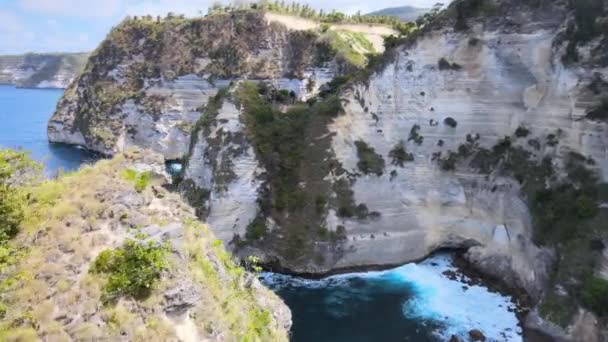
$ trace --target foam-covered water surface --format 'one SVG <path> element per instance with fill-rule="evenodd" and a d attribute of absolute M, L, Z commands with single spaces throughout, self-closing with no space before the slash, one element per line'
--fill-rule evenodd
<path fill-rule="evenodd" d="M 420 263 L 412 263 L 388 270 L 337 275 L 317 280 L 313 280 L 273 273 L 265 273 L 261 275 L 262 282 L 278 293 L 291 308 L 293 315 L 293 341 L 447 341 L 453 334 L 466 340 L 469 330 L 476 329 L 482 331 L 488 341 L 522 341 L 521 332 L 515 312 L 516 308 L 510 297 L 494 292 L 483 286 L 465 284 L 459 280 L 452 280 L 443 272 L 450 271 L 458 272 L 449 254 L 437 254 Z"/>

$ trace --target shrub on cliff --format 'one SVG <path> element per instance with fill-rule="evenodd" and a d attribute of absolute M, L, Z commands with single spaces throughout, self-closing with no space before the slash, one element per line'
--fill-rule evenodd
<path fill-rule="evenodd" d="M 26 153 L 9 150 L 0 150 L 0 244 L 8 240 L 17 234 L 20 222 L 24 219 L 23 207 L 25 201 L 21 193 L 17 188 L 22 182 L 27 181 L 28 176 L 30 170 L 37 170 L 41 167 L 33 162 L 27 157 Z"/>
<path fill-rule="evenodd" d="M 454 118 L 450 117 L 446 117 L 444 120 L 444 124 L 445 124 L 453 128 L 457 127 L 457 122 Z"/>
<path fill-rule="evenodd" d="M 413 154 L 408 152 L 405 147 L 405 143 L 402 139 L 389 153 L 389 155 L 392 159 L 392 164 L 403 167 L 405 162 L 409 162 L 414 160 Z"/>
<path fill-rule="evenodd" d="M 608 283 L 605 279 L 594 276 L 590 276 L 584 283 L 581 292 L 581 297 L 584 304 L 589 308 L 600 316 L 604 316 L 608 314 Z"/>
<path fill-rule="evenodd" d="M 419 134 L 419 132 L 421 128 L 418 124 L 414 124 L 411 129 L 409 134 L 408 141 L 414 141 L 417 145 L 421 145 L 424 141 L 424 137 L 423 136 Z"/>
<path fill-rule="evenodd" d="M 132 240 L 128 240 L 120 248 L 113 250 L 106 250 L 100 253 L 92 265 L 91 272 L 105 274 L 109 277 L 103 289 L 103 294 L 102 298 L 104 302 L 112 301 L 122 296 L 128 295 L 137 299 L 146 297 L 150 292 L 154 284 L 160 277 L 162 271 L 168 267 L 167 263 L 165 259 L 166 247 L 154 245 L 152 242 L 148 243 L 139 242 Z"/>
<path fill-rule="evenodd" d="M 147 186 L 149 182 L 151 177 L 151 173 L 146 171 L 147 172 L 138 172 L 132 169 L 128 169 L 124 171 L 123 176 L 128 181 L 132 182 L 137 192 L 142 192 Z"/>
<path fill-rule="evenodd" d="M 385 162 L 381 155 L 377 154 L 373 148 L 368 146 L 365 142 L 360 140 L 355 142 L 355 145 L 357 150 L 357 154 L 359 158 L 359 162 L 357 164 L 359 170 L 366 174 L 373 173 L 378 176 L 382 176 L 385 166 Z"/>
<path fill-rule="evenodd" d="M 524 126 L 520 126 L 516 129 L 515 134 L 515 135 L 517 138 L 521 138 L 526 137 L 529 135 L 530 131 Z"/>
<path fill-rule="evenodd" d="M 590 111 L 586 116 L 588 119 L 597 120 L 604 120 L 604 121 L 608 119 L 608 96 L 605 96 L 601 101 L 599 105 Z"/>

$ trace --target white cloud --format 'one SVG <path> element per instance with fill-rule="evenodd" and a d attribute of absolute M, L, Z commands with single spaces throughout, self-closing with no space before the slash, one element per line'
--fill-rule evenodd
<path fill-rule="evenodd" d="M 85 1 L 81 0 L 19 0 L 18 5 L 21 10 L 40 13 L 51 15 L 67 17 L 98 18 L 103 18 L 112 17 L 118 14 L 121 7 L 122 0 Z"/>

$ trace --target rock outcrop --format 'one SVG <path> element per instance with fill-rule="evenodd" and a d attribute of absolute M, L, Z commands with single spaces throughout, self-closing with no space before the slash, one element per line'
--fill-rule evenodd
<path fill-rule="evenodd" d="M 67 90 L 49 124 L 48 134 L 50 141 L 82 145 L 103 154 L 110 155 L 131 145 L 148 146 L 161 153 L 168 159 L 180 159 L 187 156 L 191 130 L 201 115 L 202 107 L 222 88 L 239 79 L 268 80 L 280 89 L 286 89 L 299 99 L 306 100 L 336 75 L 354 67 L 350 64 L 365 61 L 365 54 L 383 48 L 380 34 L 395 33 L 389 28 L 384 27 L 379 32 L 363 33 L 353 31 L 352 27 L 336 26 L 323 35 L 319 23 L 287 16 L 266 14 L 255 11 L 239 11 L 192 19 L 169 18 L 157 21 L 152 19 L 128 19 L 115 28 L 91 57 L 85 70 Z M 346 40 L 354 43 L 352 36 L 363 37 L 363 45 L 353 44 L 355 50 L 340 55 L 331 45 Z M 371 30 L 366 26 L 360 26 L 365 31 Z M 365 38 L 366 33 L 372 43 Z"/>
<path fill-rule="evenodd" d="M 275 294 L 261 285 L 255 276 L 238 266 L 206 226 L 197 221 L 191 208 L 177 195 L 166 190 L 167 179 L 163 157 L 148 150 L 130 150 L 110 160 L 99 161 L 95 166 L 86 166 L 77 172 L 19 190 L 27 194 L 27 209 L 18 235 L 2 246 L 0 289 L 0 339 L 4 341 L 65 340 L 160 341 L 287 341 L 291 322 L 291 312 Z M 117 283 L 118 274 L 107 276 L 96 271 L 107 259 L 108 253 L 124 246 L 128 240 L 143 247 L 125 263 L 147 262 L 146 245 L 165 250 L 157 262 L 164 265 L 156 283 L 146 283 L 145 296 L 126 295 L 116 296 L 116 286 L 130 286 L 144 274 L 129 274 Z M 132 174 L 146 177 L 133 178 Z"/>
<path fill-rule="evenodd" d="M 51 53 L 47 54 L 32 54 L 5 56 L 0 56 L 0 84 L 10 84 L 25 88 L 67 88 L 68 86 L 83 69 L 88 57 L 88 53 L 60 53 L 54 54 Z"/>

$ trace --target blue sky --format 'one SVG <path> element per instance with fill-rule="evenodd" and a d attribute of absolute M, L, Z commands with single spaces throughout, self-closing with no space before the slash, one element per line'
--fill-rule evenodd
<path fill-rule="evenodd" d="M 170 11 L 193 16 L 205 11 L 215 0 L 0 0 L 0 54 L 18 54 L 28 52 L 66 52 L 89 51 L 95 48 L 111 28 L 127 15 L 163 15 Z M 328 10 L 335 8 L 344 12 L 353 13 L 360 9 L 363 13 L 387 7 L 410 5 L 421 7 L 431 7 L 437 0 L 377 0 L 373 1 L 365 0 L 300 0 L 300 2 L 306 2 L 317 8 Z"/>

